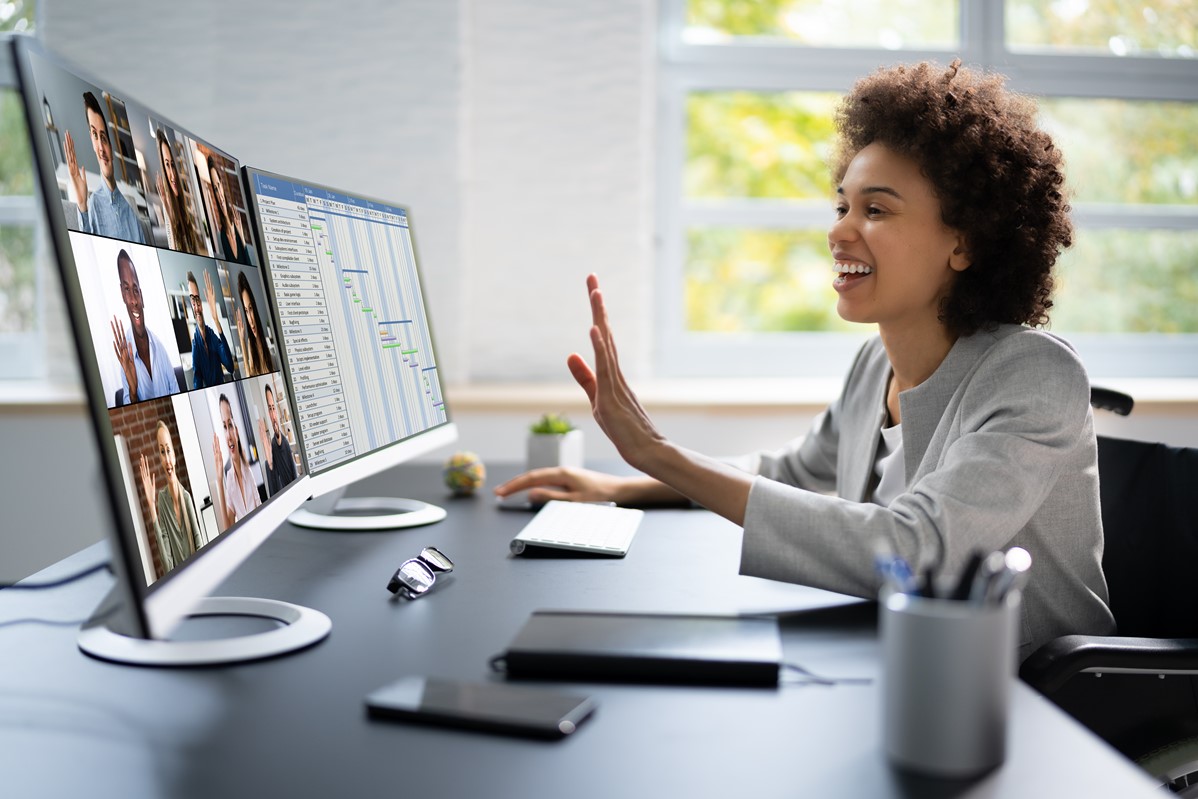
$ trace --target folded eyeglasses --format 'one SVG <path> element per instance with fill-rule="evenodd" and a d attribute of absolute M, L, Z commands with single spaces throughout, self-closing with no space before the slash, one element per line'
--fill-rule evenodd
<path fill-rule="evenodd" d="M 415 599 L 429 591 L 435 582 L 437 574 L 451 572 L 454 567 L 453 562 L 435 547 L 426 547 L 419 555 L 402 563 L 391 578 L 387 586 L 391 593 L 400 595 L 408 599 Z"/>

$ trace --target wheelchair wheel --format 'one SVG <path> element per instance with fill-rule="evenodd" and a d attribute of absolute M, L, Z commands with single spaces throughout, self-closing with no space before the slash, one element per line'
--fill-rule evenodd
<path fill-rule="evenodd" d="M 1165 788 L 1177 796 L 1198 799 L 1198 735 L 1179 739 L 1156 749 L 1137 759 L 1137 763 Z"/>

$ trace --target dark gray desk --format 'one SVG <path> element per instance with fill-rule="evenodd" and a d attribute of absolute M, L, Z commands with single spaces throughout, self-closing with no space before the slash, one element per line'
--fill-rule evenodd
<path fill-rule="evenodd" d="M 361 699 L 371 690 L 405 673 L 488 680 L 487 658 L 502 650 L 533 609 L 550 607 L 691 611 L 823 608 L 846 600 L 823 592 L 738 576 L 739 530 L 703 511 L 651 511 L 626 560 L 508 557 L 508 541 L 529 517 L 495 509 L 488 498 L 449 500 L 431 467 L 404 467 L 355 487 L 351 494 L 392 493 L 445 503 L 450 518 L 434 526 L 393 533 L 323 533 L 286 527 L 265 544 L 218 592 L 272 597 L 320 608 L 334 621 L 331 637 L 308 651 L 266 662 L 219 669 L 153 670 L 97 662 L 77 651 L 75 627 L 0 626 L 0 772 L 6 796 L 235 797 L 753 797 L 1118 797 L 1124 799 L 1158 796 L 1137 769 L 1029 689 L 1017 686 L 1008 763 L 977 782 L 939 783 L 905 776 L 889 768 L 879 748 L 878 686 L 787 686 L 774 690 L 596 685 L 568 686 L 598 699 L 598 713 L 569 739 L 550 743 L 367 720 Z M 877 677 L 874 613 L 867 605 L 794 614 L 785 624 L 786 658 L 829 677 Z M 25 616 L 68 619 L 87 615 L 112 581 L 102 574 L 54 592 L 0 591 L 0 622 Z M 397 564 L 430 543 L 440 547 L 458 563 L 454 575 L 419 602 L 393 601 L 384 586 Z M 105 557 L 99 544 L 43 572 L 37 580 L 64 574 Z"/>

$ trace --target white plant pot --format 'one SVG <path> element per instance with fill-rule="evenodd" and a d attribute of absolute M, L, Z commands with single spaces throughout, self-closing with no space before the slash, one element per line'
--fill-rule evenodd
<path fill-rule="evenodd" d="M 584 456 L 583 447 L 583 434 L 581 430 L 576 429 L 563 434 L 529 434 L 527 444 L 527 468 L 531 469 L 557 466 L 582 468 Z"/>

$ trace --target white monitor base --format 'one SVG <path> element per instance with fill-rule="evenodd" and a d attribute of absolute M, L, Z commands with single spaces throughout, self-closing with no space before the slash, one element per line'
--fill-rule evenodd
<path fill-rule="evenodd" d="M 195 666 L 225 664 L 257 660 L 283 654 L 310 646 L 324 639 L 331 629 L 331 621 L 325 614 L 313 609 L 265 598 L 229 597 L 207 597 L 189 614 L 193 616 L 250 616 L 282 621 L 282 626 L 262 632 L 212 640 L 166 640 L 133 638 L 114 632 L 103 626 L 94 626 L 81 630 L 77 644 L 86 653 L 99 659 L 128 664 L 152 666 Z"/>
<path fill-rule="evenodd" d="M 342 498 L 334 504 L 332 513 L 323 513 L 303 508 L 292 513 L 288 518 L 289 522 L 300 527 L 331 530 L 353 531 L 404 528 L 430 524 L 443 520 L 447 514 L 444 508 L 417 500 L 386 497 Z"/>

